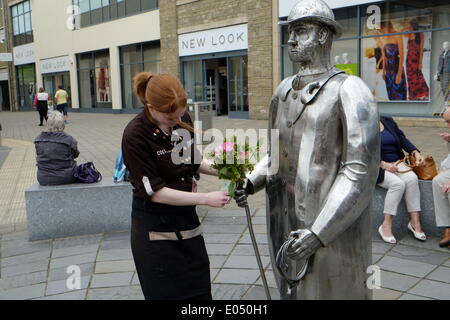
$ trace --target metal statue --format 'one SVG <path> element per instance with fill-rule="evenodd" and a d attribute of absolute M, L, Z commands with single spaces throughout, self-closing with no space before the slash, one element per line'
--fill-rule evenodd
<path fill-rule="evenodd" d="M 279 129 L 279 141 L 269 143 L 268 156 L 256 166 L 246 183 L 245 190 L 238 190 L 235 197 L 239 206 L 246 205 L 246 195 L 266 188 L 267 202 L 267 224 L 271 259 L 281 299 L 371 299 L 371 292 L 366 285 L 367 269 L 371 263 L 371 200 L 378 173 L 380 157 L 379 117 L 376 103 L 369 89 L 360 78 L 347 75 L 331 65 L 330 55 L 333 38 L 340 37 L 341 29 L 332 11 L 322 0 L 301 0 L 292 10 L 285 24 L 289 27 L 289 55 L 291 60 L 301 66 L 297 75 L 284 79 L 275 91 L 271 102 L 269 116 L 269 129 Z M 266 175 L 268 166 L 274 166 L 277 160 L 279 168 L 275 174 Z"/>

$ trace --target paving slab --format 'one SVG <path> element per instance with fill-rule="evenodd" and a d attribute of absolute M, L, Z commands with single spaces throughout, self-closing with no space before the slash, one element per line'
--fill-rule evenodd
<path fill-rule="evenodd" d="M 267 300 L 267 298 L 264 287 L 260 286 L 252 286 L 245 295 L 242 299 L 243 300 Z M 269 287 L 269 292 L 272 300 L 280 300 L 280 297 L 278 289 L 273 288 Z"/>
<path fill-rule="evenodd" d="M 100 250 L 110 250 L 123 249 L 127 249 L 131 251 L 131 246 L 130 239 L 123 239 L 121 240 L 112 240 L 104 241 L 101 243 Z"/>
<path fill-rule="evenodd" d="M 26 264 L 10 266 L 1 268 L 1 273 L 2 278 L 4 278 L 19 275 L 24 275 L 40 271 L 44 271 L 48 269 L 49 263 L 49 259 L 45 259 L 45 260 L 38 261 Z"/>
<path fill-rule="evenodd" d="M 52 254 L 52 258 L 59 258 L 78 255 L 88 253 L 97 252 L 99 248 L 99 244 L 94 244 L 90 245 L 81 245 L 70 247 L 65 247 L 54 249 L 53 248 Z"/>
<path fill-rule="evenodd" d="M 215 279 L 214 283 L 235 284 L 254 284 L 259 276 L 259 270 L 241 269 L 222 269 L 219 273 Z"/>
<path fill-rule="evenodd" d="M 239 244 L 234 247 L 234 248 L 232 252 L 233 255 L 251 255 L 249 256 L 255 255 L 253 245 L 247 244 Z M 261 256 L 269 256 L 270 254 L 268 245 L 258 243 L 258 249 Z"/>
<path fill-rule="evenodd" d="M 37 284 L 47 282 L 47 271 L 40 271 L 38 272 L 34 272 L 15 276 L 5 277 L 0 278 L 0 291 L 5 290 L 13 289 L 14 288 L 25 287 Z"/>
<path fill-rule="evenodd" d="M 203 221 L 203 223 L 208 224 L 215 225 L 219 224 L 228 225 L 247 225 L 247 221 L 246 217 L 237 216 L 207 216 Z"/>
<path fill-rule="evenodd" d="M 54 268 L 50 269 L 48 273 L 48 281 L 54 281 L 67 279 L 70 275 L 67 271 L 67 267 L 65 265 L 64 267 Z M 87 276 L 93 274 L 94 268 L 94 262 L 90 262 L 92 263 L 87 263 L 79 264 L 81 274 L 82 278 L 83 276 Z"/>
<path fill-rule="evenodd" d="M 46 249 L 48 250 L 40 250 L 42 251 L 15 256 L 3 258 L 0 260 L 1 262 L 1 266 L 4 267 L 10 266 L 19 265 L 35 262 L 37 261 L 46 260 L 50 258 L 50 249 Z"/>
<path fill-rule="evenodd" d="M 382 289 L 377 289 L 373 290 L 373 300 L 395 300 L 399 298 L 402 294 L 402 292 L 397 291 L 388 289 L 380 288 Z"/>
<path fill-rule="evenodd" d="M 106 288 L 94 289 L 89 289 L 87 295 L 87 300 L 145 300 L 140 286 L 123 286 L 121 287 Z"/>
<path fill-rule="evenodd" d="M 41 297 L 33 300 L 85 300 L 86 294 L 87 294 L 87 290 L 85 289 L 83 290 L 78 290 L 65 293 L 48 296 Z"/>
<path fill-rule="evenodd" d="M 422 278 L 435 269 L 436 267 L 435 265 L 419 262 L 397 258 L 395 257 L 386 256 L 377 263 L 383 270 L 390 271 L 402 274 L 409 275 Z"/>
<path fill-rule="evenodd" d="M 265 275 L 269 288 L 277 288 L 277 286 L 275 276 L 272 270 L 265 270 Z M 257 285 L 263 285 L 261 276 L 260 275 L 258 279 L 256 282 Z"/>
<path fill-rule="evenodd" d="M 420 241 L 416 239 L 409 235 L 397 242 L 401 244 L 419 248 L 427 249 L 446 253 L 450 252 L 448 248 L 443 248 L 439 247 L 439 244 L 440 238 L 430 237 L 425 241 Z"/>
<path fill-rule="evenodd" d="M 8 247 L 3 245 L 3 241 L 2 243 L 1 254 L 2 258 L 11 257 L 35 252 L 39 252 L 49 250 L 51 249 L 51 242 L 48 241 L 43 243 L 42 242 L 38 243 L 29 243 L 18 246 L 14 246 Z"/>
<path fill-rule="evenodd" d="M 227 260 L 223 267 L 224 268 L 248 269 L 259 269 L 258 264 L 256 258 L 256 256 L 242 255 L 230 255 Z M 270 262 L 270 258 L 267 256 L 261 256 L 261 261 L 263 265 L 264 268 L 266 268 Z"/>
<path fill-rule="evenodd" d="M 45 295 L 47 296 L 71 292 L 76 290 L 85 289 L 88 287 L 91 276 L 80 277 L 80 288 L 75 289 L 70 289 L 68 286 L 67 279 L 55 281 L 48 281 L 46 291 Z M 73 282 L 69 280 L 69 285 L 73 285 Z M 70 276 L 69 274 L 68 277 Z"/>
<path fill-rule="evenodd" d="M 212 244 L 233 244 L 237 242 L 241 236 L 241 234 L 237 234 L 229 233 L 220 234 L 204 233 L 203 235 L 205 242 L 205 243 Z"/>
<path fill-rule="evenodd" d="M 223 233 L 227 234 L 232 233 L 237 234 L 241 234 L 247 226 L 245 225 L 210 225 L 207 224 L 203 225 L 203 231 L 206 233 Z"/>
<path fill-rule="evenodd" d="M 86 235 L 66 238 L 62 238 L 56 239 L 53 242 L 53 249 L 57 249 L 64 248 L 80 246 L 87 246 L 97 244 L 101 241 L 102 235 L 100 234 L 93 234 L 91 235 Z"/>
<path fill-rule="evenodd" d="M 89 252 L 87 253 L 71 256 L 59 258 L 55 258 L 51 260 L 50 267 L 51 269 L 56 268 L 67 267 L 73 265 L 79 265 L 96 261 L 97 252 Z"/>
<path fill-rule="evenodd" d="M 412 289 L 408 293 L 435 299 L 446 300 L 450 300 L 450 284 L 429 280 L 422 280 Z"/>
<path fill-rule="evenodd" d="M 132 279 L 131 285 L 139 285 L 140 287 L 140 282 L 137 272 L 135 272 Z"/>
<path fill-rule="evenodd" d="M 209 255 L 229 255 L 232 250 L 234 246 L 234 244 L 212 244 L 206 243 L 206 248 Z"/>
<path fill-rule="evenodd" d="M 397 245 L 389 251 L 388 255 L 391 256 L 403 259 L 422 262 L 435 265 L 440 265 L 448 259 L 450 258 L 450 249 L 448 253 L 426 249 L 408 246 L 402 245 Z"/>
<path fill-rule="evenodd" d="M 450 268 L 448 267 L 441 266 L 435 270 L 430 274 L 426 277 L 427 279 L 444 282 L 449 283 L 450 283 Z"/>
<path fill-rule="evenodd" d="M 372 244 L 372 253 L 378 254 L 382 254 L 383 255 L 394 247 L 394 245 L 383 242 L 376 240 L 374 241 L 373 239 Z"/>
<path fill-rule="evenodd" d="M 225 262 L 227 258 L 227 255 L 209 255 L 210 267 L 211 268 L 222 268 L 222 267 Z"/>
<path fill-rule="evenodd" d="M 125 230 L 127 231 L 120 231 L 111 233 L 107 233 L 103 235 L 103 241 L 118 240 L 130 240 L 130 230 Z"/>
<path fill-rule="evenodd" d="M 403 294 L 398 300 L 434 300 L 429 298 L 419 296 L 406 293 L 407 294 Z"/>
<path fill-rule="evenodd" d="M 118 273 L 95 274 L 92 277 L 90 288 L 99 288 L 116 287 L 130 285 L 134 272 L 116 272 Z"/>
<path fill-rule="evenodd" d="M 240 300 L 248 290 L 250 286 L 248 285 L 238 284 L 234 285 L 226 284 L 215 284 L 213 283 L 211 288 L 213 300 Z"/>
<path fill-rule="evenodd" d="M 450 259 L 446 261 L 443 265 L 449 267 L 450 267 Z"/>
<path fill-rule="evenodd" d="M 256 241 L 258 245 L 261 244 L 268 244 L 268 239 L 267 235 L 263 234 L 255 234 Z M 239 239 L 239 244 L 252 244 L 250 236 L 248 233 L 244 233 L 244 234 L 240 240 Z"/>
<path fill-rule="evenodd" d="M 97 259 L 97 261 L 108 261 L 125 260 L 129 260 L 133 259 L 131 249 L 114 249 L 112 250 L 100 250 Z"/>
<path fill-rule="evenodd" d="M 100 261 L 96 263 L 95 269 L 95 273 L 98 274 L 105 273 L 124 272 L 131 271 L 135 271 L 135 265 L 134 260 L 121 260 L 117 261 Z"/>
<path fill-rule="evenodd" d="M 421 278 L 418 278 L 401 274 L 396 273 L 382 270 L 381 273 L 381 287 L 388 289 L 392 289 L 392 290 L 405 292 L 407 291 L 421 280 Z"/>
<path fill-rule="evenodd" d="M 27 300 L 44 296 L 44 293 L 46 285 L 45 283 L 40 283 L 42 284 L 39 284 L 23 287 L 11 289 L 3 291 L 0 291 L 0 300 Z"/>

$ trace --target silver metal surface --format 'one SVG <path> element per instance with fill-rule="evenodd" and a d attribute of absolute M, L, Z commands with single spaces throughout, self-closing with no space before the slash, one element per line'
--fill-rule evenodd
<path fill-rule="evenodd" d="M 304 19 L 295 20 L 296 27 L 291 29 L 290 58 L 301 65 L 299 73 L 282 81 L 273 96 L 269 114 L 269 129 L 279 129 L 279 141 L 269 145 L 269 159 L 257 167 L 249 178 L 259 190 L 265 182 L 267 201 L 267 219 L 270 255 L 281 299 L 371 299 L 371 293 L 366 285 L 366 271 L 371 262 L 371 231 L 370 219 L 372 194 L 376 183 L 380 155 L 379 118 L 377 105 L 371 92 L 360 78 L 347 75 L 331 66 L 330 59 L 332 32 L 322 20 L 303 15 Z M 324 3 L 320 0 L 303 0 L 293 9 L 293 13 L 300 12 L 303 5 L 310 7 L 316 5 L 323 9 Z M 287 278 L 295 279 L 305 267 L 305 261 L 309 261 L 308 272 L 292 291 Z M 268 162 L 274 162 L 279 158 L 278 172 L 263 179 L 264 169 Z M 279 272 L 276 260 L 277 253 L 285 245 L 284 276 Z"/>

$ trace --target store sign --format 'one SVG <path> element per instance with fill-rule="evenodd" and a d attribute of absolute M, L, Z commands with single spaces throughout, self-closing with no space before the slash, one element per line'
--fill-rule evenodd
<path fill-rule="evenodd" d="M 0 81 L 7 81 L 9 80 L 8 71 L 4 69 L 1 69 L 0 72 Z"/>
<path fill-rule="evenodd" d="M 65 72 L 70 70 L 70 61 L 69 56 L 64 56 L 62 57 L 53 58 L 49 59 L 41 60 L 40 64 L 41 66 L 41 73 L 44 74 L 50 73 Z"/>
<path fill-rule="evenodd" d="M 179 56 L 186 56 L 222 52 L 248 49 L 248 28 L 247 24 L 233 26 L 203 31 L 179 35 Z"/>
<path fill-rule="evenodd" d="M 13 48 L 14 62 L 15 66 L 20 65 L 35 63 L 35 45 L 34 43 L 30 43 L 28 44 L 16 47 Z"/>
<path fill-rule="evenodd" d="M 12 54 L 10 53 L 0 53 L 0 62 L 9 62 L 13 61 Z"/>
<path fill-rule="evenodd" d="M 366 4 L 368 3 L 379 2 L 379 0 L 371 0 L 373 1 L 367 0 L 323 0 L 333 9 L 358 5 Z M 297 4 L 299 0 L 279 0 L 279 17 L 285 17 L 289 16 L 289 14 L 292 8 Z"/>

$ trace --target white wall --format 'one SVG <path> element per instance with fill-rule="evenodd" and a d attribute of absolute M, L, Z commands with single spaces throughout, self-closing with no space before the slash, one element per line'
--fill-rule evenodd
<path fill-rule="evenodd" d="M 42 77 L 40 69 L 40 60 L 67 55 L 71 58 L 70 74 L 72 93 L 72 106 L 78 109 L 78 85 L 76 69 L 76 54 L 84 52 L 106 49 L 110 49 L 110 62 L 112 99 L 113 109 L 121 109 L 120 69 L 118 55 L 118 46 L 149 41 L 160 39 L 160 29 L 159 10 L 152 11 L 114 20 L 73 31 L 66 26 L 71 14 L 66 12 L 72 4 L 72 0 L 32 0 L 32 21 L 35 46 L 37 87 L 42 86 Z"/>

